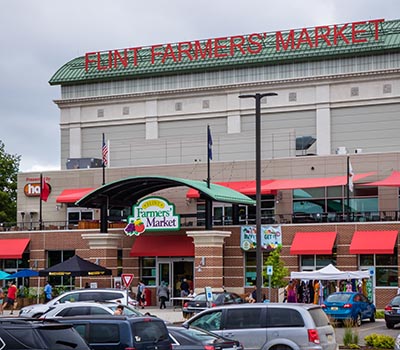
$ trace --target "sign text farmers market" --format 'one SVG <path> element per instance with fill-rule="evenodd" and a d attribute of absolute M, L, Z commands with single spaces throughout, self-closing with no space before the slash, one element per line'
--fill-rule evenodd
<path fill-rule="evenodd" d="M 168 63 L 172 62 L 177 63 L 188 60 L 192 62 L 210 59 L 218 59 L 240 55 L 244 56 L 262 54 L 263 49 L 271 47 L 278 52 L 308 48 L 312 49 L 317 48 L 322 44 L 331 47 L 340 45 L 361 44 L 379 40 L 380 23 L 384 22 L 384 19 L 374 19 L 376 20 L 362 21 L 342 24 L 326 25 L 287 31 L 278 31 L 270 33 L 255 33 L 248 35 L 240 35 L 228 37 L 222 37 L 205 40 L 186 41 L 172 44 L 159 44 L 144 48 L 138 47 L 111 50 L 107 51 L 89 52 L 85 54 L 85 70 L 87 71 L 94 65 L 98 71 L 103 71 L 124 68 L 138 67 L 141 62 L 145 64 Z M 146 54 L 142 54 L 142 50 L 146 50 Z"/>

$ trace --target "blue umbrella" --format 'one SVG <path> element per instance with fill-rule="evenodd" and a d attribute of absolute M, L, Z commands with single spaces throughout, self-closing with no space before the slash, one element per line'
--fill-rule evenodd
<path fill-rule="evenodd" d="M 9 274 L 5 272 L 0 270 L 0 280 L 7 279 L 9 275 Z"/>
<path fill-rule="evenodd" d="M 40 274 L 36 271 L 28 269 L 24 269 L 24 270 L 19 271 L 4 278 L 5 279 L 21 278 L 30 277 L 35 277 L 39 275 Z"/>

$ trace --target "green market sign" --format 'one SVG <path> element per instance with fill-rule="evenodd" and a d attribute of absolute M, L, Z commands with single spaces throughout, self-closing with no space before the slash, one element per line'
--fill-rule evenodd
<path fill-rule="evenodd" d="M 180 230 L 180 215 L 175 213 L 175 205 L 163 198 L 159 197 L 147 197 L 132 207 L 132 215 L 128 216 L 127 221 L 127 225 L 123 231 L 129 236 L 135 235 L 137 236 L 146 231 L 163 231 Z"/>

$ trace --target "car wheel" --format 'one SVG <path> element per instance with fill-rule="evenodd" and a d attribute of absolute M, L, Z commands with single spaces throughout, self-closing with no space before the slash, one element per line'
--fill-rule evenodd
<path fill-rule="evenodd" d="M 354 322 L 357 327 L 360 327 L 362 324 L 362 319 L 361 314 L 358 314 L 355 319 Z"/>
<path fill-rule="evenodd" d="M 284 345 L 276 345 L 272 347 L 271 346 L 270 350 L 293 350 L 290 346 Z"/>
<path fill-rule="evenodd" d="M 393 329 L 394 328 L 394 324 L 389 322 L 386 322 L 386 327 L 389 329 Z"/>
<path fill-rule="evenodd" d="M 371 316 L 370 318 L 370 322 L 375 322 L 375 311 L 374 311 Z"/>

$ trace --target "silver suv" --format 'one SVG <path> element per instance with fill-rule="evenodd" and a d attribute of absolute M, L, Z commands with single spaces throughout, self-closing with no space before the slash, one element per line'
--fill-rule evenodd
<path fill-rule="evenodd" d="M 45 304 L 39 304 L 31 305 L 21 308 L 18 316 L 27 317 L 32 317 L 36 318 L 39 317 L 53 306 L 61 303 L 81 301 L 106 302 L 108 301 L 115 302 L 119 302 L 125 305 L 136 306 L 137 302 L 128 296 L 127 295 L 127 290 L 115 289 L 86 288 L 88 289 L 79 289 L 66 292 L 56 297 Z"/>
<path fill-rule="evenodd" d="M 246 350 L 308 349 L 317 350 L 336 350 L 338 346 L 334 330 L 321 306 L 310 304 L 275 303 L 256 303 L 254 304 L 242 304 L 216 307 L 205 310 L 186 321 L 182 326 L 189 327 L 196 327 L 216 333 L 224 337 L 240 341 Z"/>

